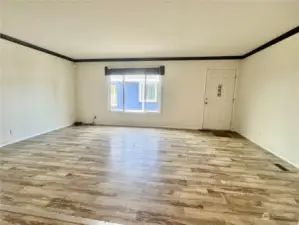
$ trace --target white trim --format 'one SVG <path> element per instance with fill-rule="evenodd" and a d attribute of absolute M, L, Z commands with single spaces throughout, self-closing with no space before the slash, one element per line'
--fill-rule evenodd
<path fill-rule="evenodd" d="M 239 76 L 238 71 L 236 68 L 235 81 L 235 86 L 233 99 L 233 103 L 232 114 L 231 121 L 230 130 L 233 131 L 235 130 L 235 122 L 236 110 L 236 106 L 237 92 L 237 88 Z"/>
<path fill-rule="evenodd" d="M 124 110 L 119 110 L 115 109 L 117 110 L 110 110 L 110 112 L 115 113 L 130 113 L 145 114 L 160 114 L 160 111 L 154 111 L 146 110 L 148 111 L 136 110 L 126 110 L 122 111 Z"/>
<path fill-rule="evenodd" d="M 144 83 L 138 82 L 138 98 L 139 102 L 143 102 L 144 103 L 145 102 L 143 98 L 144 96 L 145 98 L 144 93 Z"/>
<path fill-rule="evenodd" d="M 238 70 L 234 69 L 235 73 L 234 80 L 234 90 L 232 102 L 232 108 L 231 117 L 230 126 L 230 130 L 234 129 L 233 128 L 233 121 L 235 114 L 234 115 L 235 106 L 235 102 L 237 87 L 236 88 L 237 82 L 237 71 Z"/>
<path fill-rule="evenodd" d="M 0 149 L 1 148 L 5 146 L 9 145 L 22 141 L 36 137 L 44 134 L 52 132 L 58 130 L 68 127 L 72 126 L 73 123 L 71 123 L 71 124 L 63 126 L 53 129 L 52 129 L 42 132 L 32 135 L 22 138 L 17 139 L 12 141 L 10 141 L 4 144 L 0 145 Z"/>
<path fill-rule="evenodd" d="M 205 81 L 204 90 L 203 107 L 203 111 L 202 116 L 203 114 L 202 121 L 202 125 L 201 129 L 210 129 L 204 127 L 205 113 L 205 109 L 206 105 L 205 102 L 207 89 L 208 71 L 213 70 L 231 70 L 235 72 L 234 81 L 234 91 L 233 95 L 232 110 L 230 121 L 230 125 L 229 130 L 232 130 L 234 115 L 235 104 L 236 94 L 237 86 L 236 88 L 237 80 L 237 69 L 226 69 L 216 68 L 218 69 L 211 68 L 207 68 L 205 72 Z"/>
<path fill-rule="evenodd" d="M 133 76 L 131 75 L 117 75 L 113 76 L 109 76 L 109 79 L 107 79 L 107 83 L 108 105 L 108 111 L 111 112 L 119 112 L 140 113 L 161 113 L 162 90 L 162 80 L 160 76 L 144 75 L 145 76 L 128 77 L 131 79 L 127 79 L 126 76 Z M 128 110 L 124 109 L 125 103 L 125 83 L 127 82 L 138 82 L 138 99 L 142 104 L 142 109 L 140 110 Z M 121 82 L 123 83 L 122 87 L 123 95 L 123 109 L 119 110 L 120 109 L 112 109 L 118 105 L 112 105 L 111 102 L 111 83 L 114 82 Z M 143 96 L 145 99 L 146 93 L 144 93 L 142 97 L 140 90 L 142 86 L 146 87 L 147 82 L 150 84 L 154 84 L 155 92 L 155 98 L 154 100 L 150 99 L 150 100 L 141 99 Z M 145 103 L 157 103 L 158 107 L 157 111 L 151 110 L 145 110 L 144 105 L 145 107 Z M 145 88 L 143 88 L 143 91 L 146 92 Z"/>
<path fill-rule="evenodd" d="M 138 92 L 139 98 L 138 97 L 140 103 L 141 102 L 154 103 L 158 102 L 158 83 L 154 82 L 146 82 L 146 84 L 145 84 L 141 82 L 139 82 Z M 145 91 L 147 90 L 143 88 L 147 86 L 145 85 L 149 85 L 147 84 L 154 85 L 154 99 L 146 99 L 146 95 Z M 145 96 L 143 96 L 144 94 Z"/>
<path fill-rule="evenodd" d="M 108 111 L 113 112 L 123 112 L 123 110 L 121 109 L 110 109 L 112 108 L 108 109 Z"/>
<path fill-rule="evenodd" d="M 143 128 L 147 128 L 158 129 L 160 128 L 182 130 L 199 131 L 198 127 L 193 127 L 193 126 L 188 124 L 184 125 L 168 124 L 146 124 L 143 125 L 139 124 L 134 124 L 127 122 L 107 122 L 103 123 L 97 123 L 96 126 L 109 126 L 124 127 Z M 156 114 L 152 114 L 148 113 L 150 114 L 140 114 L 140 116 L 156 116 Z"/>
<path fill-rule="evenodd" d="M 148 111 L 138 110 L 125 110 L 122 112 L 129 113 L 140 113 L 144 114 L 151 113 L 159 113 L 159 111 L 154 111 L 146 110 Z"/>
<path fill-rule="evenodd" d="M 111 107 L 117 107 L 118 100 L 117 95 L 117 85 L 115 84 L 110 84 L 110 101 Z M 114 96 L 111 95 L 111 91 L 114 89 L 115 93 L 114 91 Z M 115 98 L 112 98 L 113 97 Z"/>
<path fill-rule="evenodd" d="M 282 160 L 290 164 L 299 169 L 299 165 L 298 165 L 286 158 L 275 152 L 274 152 L 271 150 L 260 144 L 257 143 L 259 142 L 252 140 L 254 139 L 250 138 L 242 133 L 238 131 L 235 131 L 240 134 L 242 135 L 240 136 L 242 136 L 248 140 L 259 146 L 263 149 L 267 151 L 276 156 Z"/>
<path fill-rule="evenodd" d="M 207 78 L 207 73 L 209 69 L 206 69 L 205 73 L 204 90 L 203 101 L 203 105 L 202 120 L 202 124 L 201 129 L 204 129 L 204 125 L 205 111 L 206 104 L 205 103 L 206 94 Z"/>

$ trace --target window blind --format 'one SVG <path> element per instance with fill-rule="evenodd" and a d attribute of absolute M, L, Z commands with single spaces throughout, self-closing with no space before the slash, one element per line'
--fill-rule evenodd
<path fill-rule="evenodd" d="M 105 67 L 105 76 L 114 75 L 165 75 L 165 66 L 159 66 L 161 67 L 147 68 L 111 68 Z"/>

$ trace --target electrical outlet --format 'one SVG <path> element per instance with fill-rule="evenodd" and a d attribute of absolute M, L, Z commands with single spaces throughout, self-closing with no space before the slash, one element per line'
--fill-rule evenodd
<path fill-rule="evenodd" d="M 92 123 L 94 125 L 95 125 L 96 119 L 98 117 L 94 116 Z"/>

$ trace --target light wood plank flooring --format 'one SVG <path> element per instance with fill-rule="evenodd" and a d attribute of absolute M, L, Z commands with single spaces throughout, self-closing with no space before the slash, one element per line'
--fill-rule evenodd
<path fill-rule="evenodd" d="M 243 138 L 237 136 L 221 137 L 210 132 L 196 132 L 176 130 L 93 126 L 95 127 L 70 127 L 1 148 L 0 153 L 0 225 L 17 225 L 63 225 L 83 224 L 94 225 L 107 224 L 102 221 L 120 224 L 179 225 L 297 225 L 299 218 L 299 171 L 295 168 Z"/>

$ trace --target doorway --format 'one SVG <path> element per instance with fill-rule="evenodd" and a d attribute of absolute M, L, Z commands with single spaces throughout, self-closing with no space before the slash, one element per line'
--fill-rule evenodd
<path fill-rule="evenodd" d="M 232 118 L 234 97 L 235 90 L 236 70 L 226 69 L 207 69 L 206 83 L 204 103 L 203 129 L 212 130 L 230 130 Z"/>

